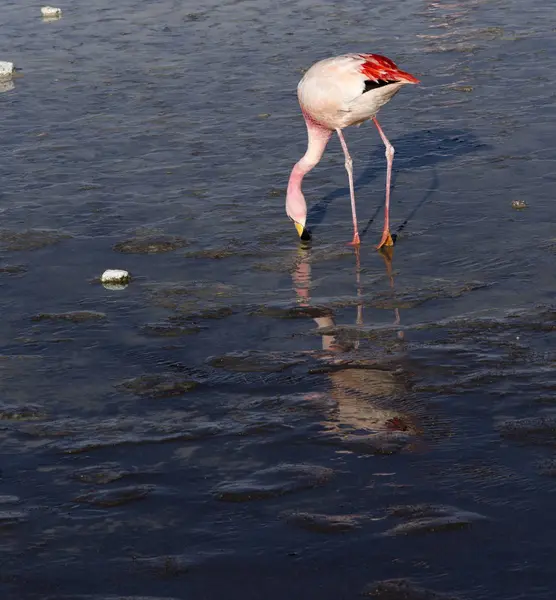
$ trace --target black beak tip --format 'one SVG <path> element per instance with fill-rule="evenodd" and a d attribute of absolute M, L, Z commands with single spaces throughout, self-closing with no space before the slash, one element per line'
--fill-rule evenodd
<path fill-rule="evenodd" d="M 304 228 L 302 233 L 300 237 L 301 241 L 308 242 L 306 241 L 311 241 L 312 237 L 310 230 Z"/>

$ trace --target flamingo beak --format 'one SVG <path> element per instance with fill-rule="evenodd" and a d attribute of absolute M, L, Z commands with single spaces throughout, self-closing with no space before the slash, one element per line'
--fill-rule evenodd
<path fill-rule="evenodd" d="M 297 222 L 294 222 L 295 227 L 297 232 L 299 236 L 302 241 L 310 241 L 311 239 L 311 235 L 310 233 L 304 226 Z"/>
<path fill-rule="evenodd" d="M 399 71 L 398 74 L 399 77 L 401 82 L 406 83 L 414 84 L 418 84 L 421 82 L 417 78 L 410 74 L 410 73 L 402 71 Z"/>

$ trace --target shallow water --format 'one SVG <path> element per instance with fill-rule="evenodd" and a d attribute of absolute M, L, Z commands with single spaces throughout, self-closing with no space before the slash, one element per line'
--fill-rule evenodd
<path fill-rule="evenodd" d="M 554 267 L 554 94 L 548 74 L 556 67 L 552 4 L 546 1 L 399 2 L 373 7 L 356 2 L 150 2 L 97 0 L 63 7 L 62 19 L 44 23 L 35 4 L 10 2 L 3 8 L 1 60 L 12 60 L 21 69 L 12 86 L 2 86 L 0 277 L 3 312 L 1 371 L 0 588 L 5 599 L 88 599 L 347 598 L 368 594 L 380 598 L 552 598 L 556 581 L 552 561 L 555 480 Z M 301 247 L 283 209 L 288 171 L 305 149 L 305 132 L 294 90 L 302 71 L 319 58 L 349 51 L 383 52 L 423 82 L 401 92 L 378 116 L 395 149 L 392 219 L 398 241 L 390 257 L 373 250 L 381 229 L 385 160 L 379 136 L 370 124 L 345 132 L 353 160 L 363 243 L 357 255 L 350 247 L 350 206 L 342 154 L 336 139 L 305 183 L 313 243 Z M 128 268 L 134 279 L 123 291 L 106 290 L 97 279 L 105 268 Z M 409 580 L 407 584 L 379 584 L 388 578 Z"/>

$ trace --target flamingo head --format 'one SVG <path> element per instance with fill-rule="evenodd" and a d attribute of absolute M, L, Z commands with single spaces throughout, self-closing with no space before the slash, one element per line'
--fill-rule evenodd
<path fill-rule="evenodd" d="M 298 222 L 294 221 L 294 223 L 295 227 L 300 239 L 303 241 L 310 241 L 311 239 L 311 232 L 305 226 Z"/>

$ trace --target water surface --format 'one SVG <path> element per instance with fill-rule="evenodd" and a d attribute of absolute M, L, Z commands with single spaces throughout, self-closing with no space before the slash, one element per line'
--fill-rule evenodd
<path fill-rule="evenodd" d="M 548 74 L 556 67 L 552 4 L 546 1 L 401 2 L 370 6 L 355 2 L 150 2 L 97 0 L 63 7 L 62 19 L 44 23 L 35 4 L 10 2 L 3 8 L 1 57 L 21 68 L 13 87 L 2 87 L 0 275 L 3 315 L 0 337 L 1 402 L 0 586 L 5 599 L 230 598 L 354 598 L 363 593 L 388 598 L 552 598 L 556 420 L 554 413 L 554 176 L 554 94 Z M 397 246 L 385 257 L 373 249 L 380 237 L 385 173 L 384 148 L 371 124 L 345 131 L 353 158 L 363 243 L 358 254 L 345 243 L 351 239 L 349 195 L 340 144 L 333 138 L 322 162 L 304 181 L 314 242 L 301 247 L 283 209 L 289 169 L 305 150 L 305 129 L 294 92 L 303 71 L 319 58 L 351 51 L 383 52 L 423 82 L 400 93 L 378 116 L 395 149 L 392 216 Z M 134 279 L 123 291 L 106 290 L 97 280 L 105 268 L 128 268 Z M 388 579 L 405 579 L 407 584 L 380 584 Z"/>

